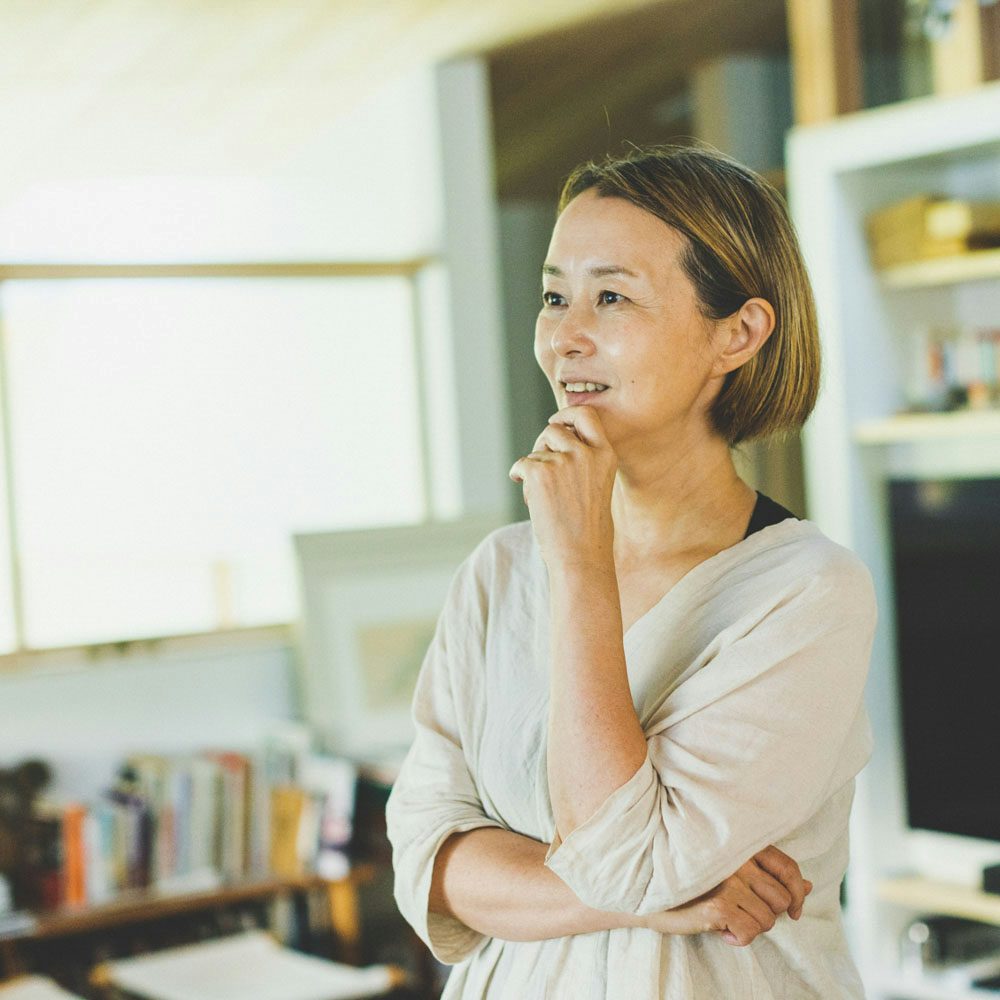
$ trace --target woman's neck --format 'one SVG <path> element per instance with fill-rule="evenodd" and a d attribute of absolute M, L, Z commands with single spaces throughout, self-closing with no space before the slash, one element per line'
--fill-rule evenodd
<path fill-rule="evenodd" d="M 737 475 L 728 444 L 714 434 L 707 438 L 646 450 L 643 455 L 619 453 L 619 467 L 612 495 L 612 515 L 615 527 L 615 559 L 619 566 L 656 558 L 668 558 L 699 550 L 719 551 L 740 540 L 753 509 L 757 493 Z"/>

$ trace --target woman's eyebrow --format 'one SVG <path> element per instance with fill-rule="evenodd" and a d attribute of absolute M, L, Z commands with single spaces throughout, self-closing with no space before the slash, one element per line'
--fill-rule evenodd
<path fill-rule="evenodd" d="M 639 274 L 621 265 L 610 264 L 591 267 L 587 273 L 593 277 L 601 277 L 620 274 L 638 278 Z M 563 277 L 563 272 L 556 265 L 544 264 L 542 268 L 542 273 L 558 277 Z"/>

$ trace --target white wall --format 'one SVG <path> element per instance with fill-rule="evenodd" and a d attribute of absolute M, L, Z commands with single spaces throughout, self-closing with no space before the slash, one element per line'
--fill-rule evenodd
<path fill-rule="evenodd" d="M 556 216 L 556 200 L 552 199 L 510 200 L 501 202 L 499 216 L 508 388 L 510 403 L 511 437 L 510 464 L 530 451 L 536 438 L 558 406 L 551 389 L 534 356 L 534 327 L 541 303 L 541 272 Z M 511 483 L 517 519 L 528 517 L 521 485 Z"/>
<path fill-rule="evenodd" d="M 165 124 L 157 116 L 136 114 L 128 128 L 114 128 L 94 114 L 48 140 L 48 155 L 26 176 L 25 165 L 10 157 L 0 167 L 0 260 L 7 262 L 77 262 L 317 260 L 402 258 L 441 251 L 443 238 L 436 74 L 431 67 L 390 81 L 346 113 L 332 106 L 328 125 L 280 151 L 269 136 L 247 129 L 231 148 L 204 141 L 194 121 L 187 135 L 163 134 Z M 23 99 L 20 117 L 8 122 L 3 145 L 9 150 L 29 145 L 37 128 L 33 118 L 47 106 Z"/>
<path fill-rule="evenodd" d="M 0 767 L 34 754 L 48 760 L 57 774 L 51 793 L 69 798 L 93 796 L 109 785 L 123 756 L 131 752 L 180 752 L 208 748 L 255 749 L 270 726 L 295 717 L 297 710 L 293 656 L 287 647 L 275 644 L 257 650 L 154 658 L 134 655 L 103 665 L 87 665 L 51 673 L 23 671 L 0 678 Z"/>

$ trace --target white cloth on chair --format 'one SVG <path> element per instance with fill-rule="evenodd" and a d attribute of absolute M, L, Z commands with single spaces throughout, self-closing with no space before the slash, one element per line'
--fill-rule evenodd
<path fill-rule="evenodd" d="M 113 985 L 149 1000 L 278 1000 L 355 1000 L 383 995 L 392 989 L 390 970 L 385 966 L 353 967 L 296 952 L 283 947 L 266 931 L 252 931 L 240 934 L 105 963 Z"/>

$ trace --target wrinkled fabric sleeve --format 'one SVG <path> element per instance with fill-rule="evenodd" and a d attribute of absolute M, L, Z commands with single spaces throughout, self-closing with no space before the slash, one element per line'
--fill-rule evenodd
<path fill-rule="evenodd" d="M 391 790 L 386 809 L 387 834 L 392 846 L 395 899 L 401 913 L 439 961 L 453 965 L 470 956 L 489 939 L 455 918 L 429 911 L 429 897 L 435 856 L 450 835 L 482 827 L 504 827 L 484 813 L 462 741 L 470 735 L 461 698 L 476 688 L 470 672 L 483 670 L 486 594 L 476 579 L 472 555 L 460 567 L 452 581 L 435 633 L 419 671 L 412 712 L 416 735 Z"/>
<path fill-rule="evenodd" d="M 634 776 L 608 796 L 590 817 L 563 840 L 557 834 L 546 856 L 545 865 L 560 876 L 586 905 L 597 909 L 644 915 L 681 905 L 712 889 L 764 848 L 794 831 L 863 767 L 872 753 L 871 733 L 863 700 L 877 611 L 870 573 L 853 555 L 832 572 L 817 574 L 787 595 L 745 633 L 720 646 L 710 659 L 666 698 L 662 709 L 645 727 L 648 754 Z"/>

